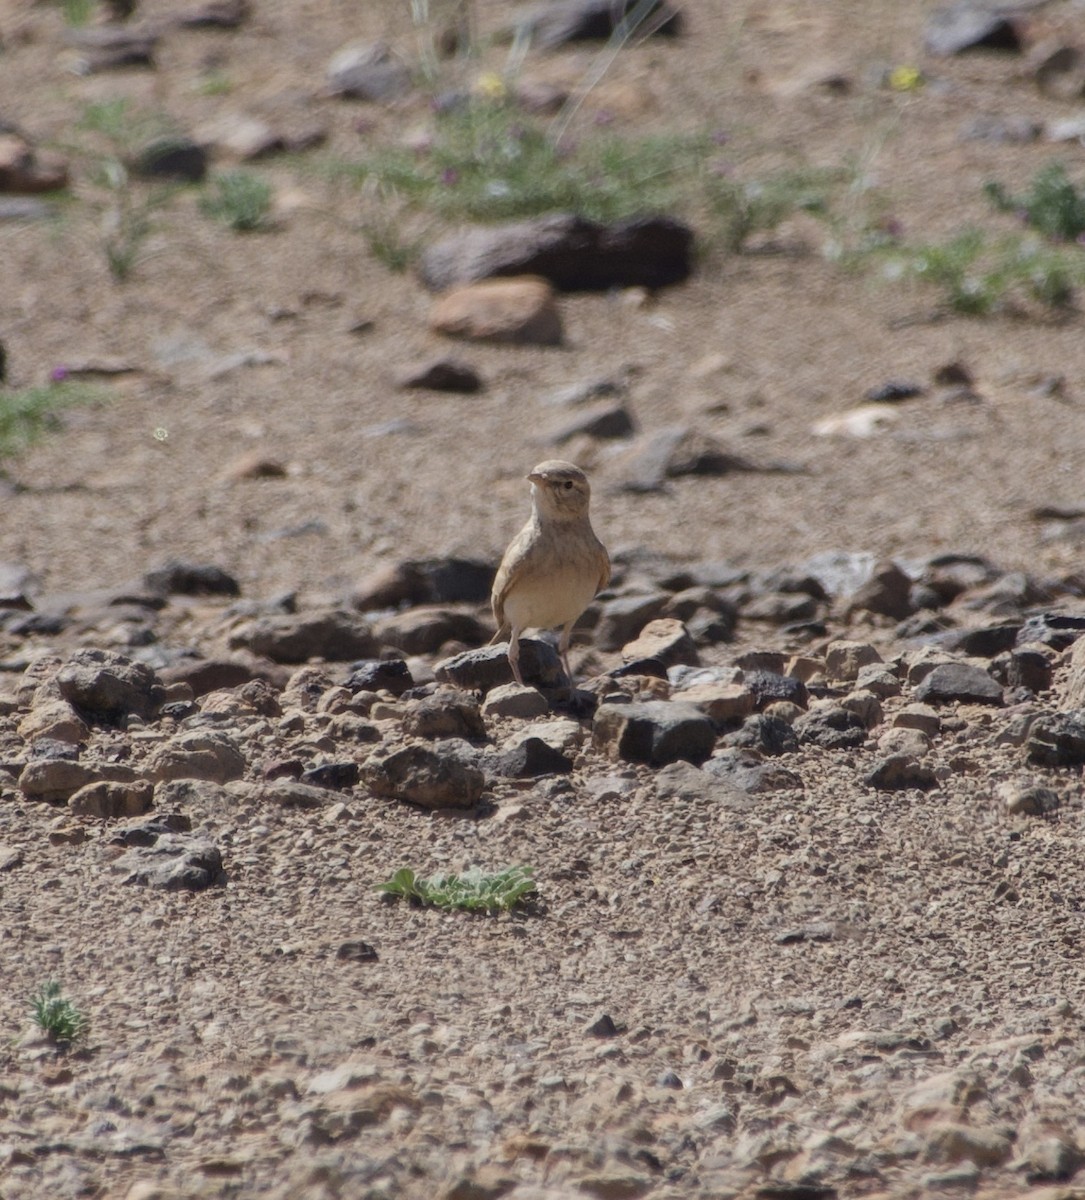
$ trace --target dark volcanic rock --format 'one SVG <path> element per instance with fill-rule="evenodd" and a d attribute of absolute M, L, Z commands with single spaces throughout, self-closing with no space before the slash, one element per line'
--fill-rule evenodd
<path fill-rule="evenodd" d="M 371 660 L 353 664 L 345 685 L 353 692 L 364 691 L 387 691 L 397 696 L 414 686 L 414 681 L 406 662 L 401 659 L 389 659 L 385 660 Z"/>
<path fill-rule="evenodd" d="M 143 583 L 150 591 L 166 594 L 240 596 L 240 586 L 235 578 L 219 567 L 211 564 L 195 563 L 174 560 L 146 573 Z"/>
<path fill-rule="evenodd" d="M 935 10 L 928 19 L 924 39 L 926 48 L 929 53 L 941 56 L 950 56 L 977 49 L 997 50 L 1018 53 L 1022 51 L 1023 45 L 1020 23 L 1005 6 L 995 6 L 979 3 L 975 0 L 962 0 Z"/>
<path fill-rule="evenodd" d="M 540 738 L 529 736 L 494 757 L 492 761 L 492 768 L 499 775 L 514 778 L 533 778 L 546 775 L 571 773 L 573 763 L 559 750 Z"/>
<path fill-rule="evenodd" d="M 553 49 L 571 42 L 586 40 L 605 40 L 612 37 L 625 20 L 628 24 L 634 38 L 648 32 L 674 37 L 682 31 L 682 14 L 664 0 L 659 0 L 646 6 L 638 0 L 554 0 L 525 23 L 535 43 L 545 49 Z M 631 19 L 637 19 L 637 24 L 631 24 Z"/>
<path fill-rule="evenodd" d="M 746 718 L 741 727 L 721 739 L 723 746 L 753 750 L 771 756 L 797 752 L 799 743 L 798 738 L 792 726 L 780 718 L 758 712 Z"/>
<path fill-rule="evenodd" d="M 935 703 L 947 703 L 955 701 L 967 703 L 1001 705 L 1003 701 L 1002 687 L 987 671 L 967 663 L 945 663 L 932 668 L 915 690 L 915 698 L 920 701 Z"/>
<path fill-rule="evenodd" d="M 635 218 L 605 226 L 572 214 L 557 214 L 505 225 L 473 228 L 432 245 L 422 254 L 418 270 L 423 283 L 434 292 L 490 277 L 529 275 L 543 277 L 561 291 L 595 291 L 618 287 L 640 286 L 657 288 L 685 281 L 692 271 L 693 232 L 681 222 L 664 217 Z"/>
<path fill-rule="evenodd" d="M 513 677 L 507 656 L 507 643 L 498 644 L 464 652 L 439 662 L 433 670 L 437 679 L 467 690 L 477 690 L 484 693 L 499 685 L 511 682 Z M 563 672 L 557 652 L 551 644 L 538 639 L 520 638 L 520 669 L 525 682 L 541 687 L 555 687 L 563 681 Z"/>
<path fill-rule="evenodd" d="M 793 728 L 801 744 L 812 744 L 827 749 L 853 748 L 862 745 L 866 738 L 866 727 L 859 715 L 837 704 L 826 704 L 796 718 Z"/>

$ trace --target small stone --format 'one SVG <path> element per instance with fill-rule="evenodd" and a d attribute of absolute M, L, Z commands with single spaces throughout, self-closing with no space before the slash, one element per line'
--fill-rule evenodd
<path fill-rule="evenodd" d="M 493 769 L 502 776 L 513 778 L 535 778 L 547 775 L 571 773 L 574 764 L 559 750 L 553 747 L 541 738 L 529 736 L 519 740 L 517 744 L 499 753 L 493 760 Z"/>
<path fill-rule="evenodd" d="M 552 288 L 545 280 L 529 277 L 487 280 L 465 285 L 445 293 L 436 301 L 430 313 L 429 324 L 435 332 L 471 340 L 518 344 L 557 345 L 563 340 L 562 324 Z"/>
<path fill-rule="evenodd" d="M 336 957 L 338 961 L 363 963 L 379 961 L 379 955 L 375 948 L 366 942 L 359 940 L 341 942 L 336 951 Z"/>
<path fill-rule="evenodd" d="M 653 0 L 646 6 L 633 0 L 553 0 L 528 22 L 527 27 L 534 43 L 545 49 L 552 49 L 580 40 L 605 40 L 611 38 L 622 20 L 635 11 L 651 33 L 676 37 L 682 30 L 682 15 L 664 0 Z"/>
<path fill-rule="evenodd" d="M 935 709 L 928 704 L 914 703 L 905 706 L 894 715 L 892 725 L 897 728 L 915 729 L 920 731 L 929 737 L 934 737 L 939 734 L 941 727 L 941 719 Z"/>
<path fill-rule="evenodd" d="M 683 689 L 675 693 L 675 698 L 695 706 L 707 715 L 718 729 L 742 720 L 753 712 L 756 704 L 754 693 L 743 683 L 718 684 L 704 683 Z"/>
<path fill-rule="evenodd" d="M 909 575 L 893 561 L 876 563 L 868 581 L 856 590 L 848 599 L 846 612 L 849 618 L 856 612 L 864 611 L 886 616 L 896 620 L 902 620 L 913 612 L 911 597 L 912 580 Z"/>
<path fill-rule="evenodd" d="M 830 643 L 825 652 L 825 670 L 829 679 L 849 682 L 857 680 L 860 670 L 866 666 L 882 663 L 882 659 L 876 648 L 868 643 L 853 641 L 835 641 Z"/>
<path fill-rule="evenodd" d="M 27 799 L 48 803 L 66 802 L 80 789 L 96 780 L 97 776 L 92 768 L 77 761 L 65 758 L 47 758 L 28 763 L 19 775 L 17 786 Z"/>
<path fill-rule="evenodd" d="M 668 593 L 660 590 L 647 593 L 619 596 L 602 602 L 598 621 L 593 632 L 593 642 L 601 651 L 617 651 L 638 635 L 648 622 L 659 616 L 669 599 Z"/>
<path fill-rule="evenodd" d="M 1023 50 L 1021 31 L 1018 26 L 1019 18 L 1001 8 L 989 6 L 973 0 L 954 0 L 954 2 L 934 10 L 927 19 L 924 36 L 925 47 L 929 53 L 939 56 L 950 56 L 977 49 L 985 49 L 1019 53 Z"/>
<path fill-rule="evenodd" d="M 527 720 L 544 715 L 549 711 L 549 704 L 537 689 L 526 686 L 520 686 L 514 682 L 493 688 L 487 695 L 482 707 L 482 713 L 486 718 L 500 717 Z"/>
<path fill-rule="evenodd" d="M 353 692 L 367 691 L 372 692 L 386 691 L 398 697 L 415 685 L 406 661 L 399 659 L 375 659 L 353 664 L 346 682 L 347 688 Z"/>
<path fill-rule="evenodd" d="M 288 474 L 286 466 L 280 461 L 259 450 L 254 450 L 245 453 L 232 460 L 222 472 L 222 478 L 231 481 L 277 478 L 285 478 Z"/>
<path fill-rule="evenodd" d="M 74 744 L 84 744 L 90 736 L 90 729 L 70 704 L 62 700 L 51 700 L 34 706 L 30 713 L 19 722 L 18 733 L 25 741 L 34 741 L 41 738 Z"/>
<path fill-rule="evenodd" d="M 397 386 L 404 389 L 422 389 L 453 393 L 472 394 L 481 391 L 484 385 L 480 376 L 471 365 L 460 360 L 449 358 L 440 358 L 406 368 L 398 377 Z"/>
<path fill-rule="evenodd" d="M 880 790 L 889 790 L 914 788 L 922 790 L 930 789 L 936 785 L 936 778 L 933 771 L 918 761 L 910 754 L 897 753 L 888 755 L 878 761 L 865 777 L 864 782 Z"/>
<path fill-rule="evenodd" d="M 80 75 L 134 67 L 145 67 L 152 68 L 156 65 L 154 56 L 158 38 L 154 33 L 129 28 L 104 26 L 79 29 L 69 34 L 69 39 L 77 48 L 76 69 Z"/>
<path fill-rule="evenodd" d="M 471 694 L 463 690 L 445 688 L 437 691 L 434 695 L 410 703 L 405 713 L 402 722 L 404 732 L 412 736 L 432 739 L 449 737 L 469 739 L 485 739 L 486 730 L 477 699 Z"/>
<path fill-rule="evenodd" d="M 609 1038 L 617 1036 L 619 1030 L 609 1013 L 602 1012 L 585 1027 L 585 1033 L 590 1036 L 601 1038 Z"/>
<path fill-rule="evenodd" d="M 144 586 L 151 591 L 167 595 L 213 596 L 236 597 L 241 595 L 240 587 L 235 577 L 216 565 L 172 560 L 148 572 L 143 579 Z"/>
<path fill-rule="evenodd" d="M 608 403 L 581 410 L 573 417 L 542 437 L 540 441 L 544 445 L 559 446 L 573 439 L 582 436 L 603 439 L 620 439 L 632 436 L 635 431 L 633 416 L 624 404 Z"/>
<path fill-rule="evenodd" d="M 627 663 L 653 658 L 665 667 L 677 665 L 698 665 L 700 660 L 696 646 L 682 622 L 673 618 L 658 618 L 645 625 L 636 639 L 622 647 L 622 660 Z"/>
<path fill-rule="evenodd" d="M 802 791 L 804 785 L 801 776 L 774 761 L 764 761 L 756 752 L 739 749 L 728 749 L 717 753 L 703 765 L 705 772 L 730 783 L 742 793 L 753 795 L 793 789 Z"/>
<path fill-rule="evenodd" d="M 185 183 L 201 183 L 208 171 L 208 154 L 205 147 L 188 138 L 175 136 L 156 138 L 139 151 L 133 163 L 133 172 L 138 178 L 167 180 Z"/>
<path fill-rule="evenodd" d="M 721 740 L 723 746 L 753 750 L 772 757 L 798 751 L 798 738 L 791 724 L 777 717 L 763 713 L 754 713 L 743 721 L 739 729 L 725 735 Z"/>
<path fill-rule="evenodd" d="M 863 689 L 856 689 L 840 700 L 841 706 L 858 717 L 863 724 L 864 728 L 869 730 L 881 724 L 884 716 L 882 706 L 878 698 L 873 692 Z"/>

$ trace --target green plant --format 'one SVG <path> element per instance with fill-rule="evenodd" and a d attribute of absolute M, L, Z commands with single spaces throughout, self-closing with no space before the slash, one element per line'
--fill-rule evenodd
<path fill-rule="evenodd" d="M 78 126 L 86 137 L 77 150 L 92 163 L 87 178 L 89 189 L 88 204 L 98 217 L 99 242 L 111 276 L 119 283 L 127 280 L 140 260 L 143 244 L 154 228 L 153 213 L 167 203 L 177 189 L 170 187 L 138 188 L 128 165 L 139 146 L 153 139 L 176 136 L 169 119 L 157 113 L 133 113 L 126 99 L 88 104 Z"/>
<path fill-rule="evenodd" d="M 1019 213 L 1024 221 L 1048 238 L 1055 241 L 1073 241 L 1085 233 L 1085 190 L 1079 191 L 1068 177 L 1064 166 L 1058 162 L 1052 162 L 1039 170 L 1033 178 L 1028 192 L 1021 196 L 1011 196 L 999 182 L 989 181 L 984 185 L 984 192 L 993 205 L 999 210 Z"/>
<path fill-rule="evenodd" d="M 31 997 L 30 1005 L 34 1022 L 55 1044 L 70 1044 L 85 1036 L 89 1029 L 89 1022 L 85 1015 L 68 999 L 61 996 L 61 985 L 55 981 L 48 981 Z"/>
<path fill-rule="evenodd" d="M 795 211 L 804 211 L 823 217 L 828 213 L 831 190 L 840 177 L 840 171 L 800 169 L 780 172 L 758 179 L 742 180 L 723 172 L 707 173 L 705 189 L 713 231 L 725 250 L 732 253 L 741 253 L 752 235 L 771 231 Z"/>
<path fill-rule="evenodd" d="M 59 0 L 60 7 L 62 8 L 65 22 L 71 27 L 81 27 L 87 25 L 93 14 L 95 0 Z"/>
<path fill-rule="evenodd" d="M 508 911 L 536 893 L 532 869 L 523 867 L 511 867 L 494 874 L 486 874 L 474 867 L 460 875 L 435 875 L 428 878 L 420 878 L 409 868 L 402 868 L 387 881 L 377 886 L 377 890 L 386 896 L 446 910 L 485 911 Z"/>
<path fill-rule="evenodd" d="M 42 435 L 59 425 L 59 412 L 74 405 L 92 402 L 100 398 L 100 390 L 75 382 L 57 382 L 47 385 L 14 391 L 0 390 L 0 460 L 14 457 Z"/>
<path fill-rule="evenodd" d="M 1034 238 L 1010 237 L 991 243 L 982 231 L 970 228 L 944 243 L 905 248 L 894 261 L 889 273 L 892 278 L 906 274 L 941 287 L 947 307 L 955 313 L 980 316 L 1011 308 L 1023 297 L 1037 302 L 1047 309 L 1064 309 L 1072 303 L 1076 286 L 1085 278 L 1085 265 L 1077 255 L 1047 247 Z"/>
<path fill-rule="evenodd" d="M 212 182 L 213 192 L 201 198 L 201 207 L 206 214 L 224 223 L 234 230 L 242 233 L 267 229 L 272 197 L 271 187 L 267 182 L 252 172 L 235 170 L 221 173 L 215 176 Z"/>

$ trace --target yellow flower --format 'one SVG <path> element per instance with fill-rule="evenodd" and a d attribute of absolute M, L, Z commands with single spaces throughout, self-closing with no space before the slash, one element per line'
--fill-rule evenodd
<path fill-rule="evenodd" d="M 492 100 L 500 100 L 505 98 L 507 94 L 506 84 L 501 76 L 495 72 L 487 72 L 479 76 L 475 84 L 475 91 L 480 95 Z"/>
<path fill-rule="evenodd" d="M 889 77 L 889 85 L 892 90 L 904 92 L 917 90 L 923 83 L 922 73 L 914 66 L 902 65 L 893 69 Z"/>

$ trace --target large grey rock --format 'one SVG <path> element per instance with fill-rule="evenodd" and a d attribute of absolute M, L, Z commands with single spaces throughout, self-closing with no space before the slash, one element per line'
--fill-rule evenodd
<path fill-rule="evenodd" d="M 100 780 L 86 784 L 69 798 L 68 805 L 73 815 L 102 819 L 112 819 L 139 816 L 150 809 L 153 797 L 153 786 L 149 781 L 136 779 L 128 782 Z"/>
<path fill-rule="evenodd" d="M 531 220 L 469 229 L 433 244 L 420 257 L 418 272 L 423 283 L 434 292 L 494 276 L 536 275 L 548 280 L 560 291 L 595 291 L 632 286 L 657 288 L 685 281 L 692 271 L 693 232 L 680 221 L 664 217 L 644 217 L 603 225 L 572 214 L 555 214 Z"/>
<path fill-rule="evenodd" d="M 405 96 L 412 88 L 411 72 L 403 62 L 396 58 L 385 44 L 379 43 L 348 46 L 337 52 L 328 64 L 327 73 L 328 88 L 332 93 L 346 97 L 380 103 L 387 103 Z"/>
<path fill-rule="evenodd" d="M 447 738 L 482 739 L 487 735 L 478 700 L 470 693 L 456 689 L 440 689 L 435 694 L 410 703 L 402 722 L 405 733 L 417 737 L 433 739 Z"/>
<path fill-rule="evenodd" d="M 197 835 L 166 833 L 157 837 L 151 845 L 132 847 L 114 861 L 114 869 L 125 874 L 124 882 L 172 891 L 183 890 L 202 890 L 225 881 L 221 851 L 208 839 Z"/>
<path fill-rule="evenodd" d="M 990 49 L 1020 53 L 1023 47 L 1020 17 L 1015 15 L 1012 5 L 998 5 L 971 0 L 960 0 L 934 10 L 928 18 L 924 34 L 925 47 L 929 53 L 941 56 L 950 56 L 976 49 Z"/>
<path fill-rule="evenodd" d="M 1027 754 L 1030 761 L 1045 766 L 1071 766 L 1085 763 L 1085 710 L 1040 715 L 1033 723 L 1029 730 L 1027 741 Z"/>
<path fill-rule="evenodd" d="M 376 622 L 374 629 L 380 642 L 407 655 L 422 655 L 435 653 L 447 642 L 456 641 L 469 644 L 484 641 L 486 636 L 482 624 L 474 614 L 438 606 L 419 606 Z"/>
<path fill-rule="evenodd" d="M 715 730 L 711 721 L 694 705 L 665 701 L 647 701 L 642 703 L 626 704 L 603 703 L 596 711 L 593 722 L 592 737 L 595 748 L 613 758 L 659 765 L 681 760 L 697 763 L 703 762 L 711 753 L 715 739 Z"/>
<path fill-rule="evenodd" d="M 162 690 L 151 668 L 112 651 L 95 648 L 84 648 L 76 651 L 55 675 L 55 684 L 62 697 L 74 706 L 82 717 L 90 722 L 110 725 L 121 724 L 130 713 L 147 720 L 152 715 L 157 700 L 162 697 Z"/>
<path fill-rule="evenodd" d="M 824 702 L 795 720 L 793 728 L 801 744 L 818 746 L 825 749 L 842 749 L 859 747 L 866 739 L 866 726 L 858 714 L 836 703 Z"/>

